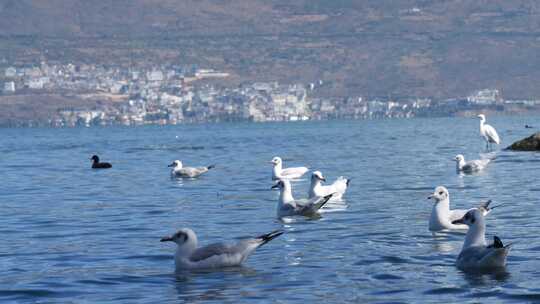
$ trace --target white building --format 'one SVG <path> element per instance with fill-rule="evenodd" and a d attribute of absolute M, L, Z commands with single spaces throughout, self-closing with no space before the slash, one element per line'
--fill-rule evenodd
<path fill-rule="evenodd" d="M 5 77 L 8 78 L 12 78 L 17 76 L 17 72 L 16 68 L 12 67 L 9 67 L 5 69 Z"/>
<path fill-rule="evenodd" d="M 152 70 L 154 71 L 147 72 L 146 76 L 148 81 L 154 81 L 159 82 L 164 80 L 164 76 L 162 71 L 158 70 Z"/>
<path fill-rule="evenodd" d="M 9 82 L 4 83 L 4 87 L 3 91 L 6 93 L 14 93 L 16 91 L 15 84 L 13 81 L 9 81 Z"/>
<path fill-rule="evenodd" d="M 44 85 L 44 84 L 41 78 L 32 78 L 28 80 L 27 84 L 28 88 L 33 89 L 43 89 Z"/>
<path fill-rule="evenodd" d="M 200 79 L 205 78 L 224 78 L 229 76 L 229 73 L 216 71 L 212 69 L 199 69 L 195 74 L 196 77 Z"/>
<path fill-rule="evenodd" d="M 495 89 L 485 89 L 479 91 L 474 94 L 467 97 L 467 100 L 472 103 L 487 105 L 488 104 L 494 104 L 502 100 L 501 94 L 500 94 L 499 90 Z"/>

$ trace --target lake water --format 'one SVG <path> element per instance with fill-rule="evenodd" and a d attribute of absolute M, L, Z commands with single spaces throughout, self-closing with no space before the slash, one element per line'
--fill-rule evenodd
<path fill-rule="evenodd" d="M 240 303 L 268 302 L 275 303 L 456 302 L 485 302 L 496 303 L 540 301 L 540 154 L 498 151 L 496 160 L 481 175 L 459 176 L 455 171 L 454 155 L 461 153 L 468 159 L 478 158 L 485 146 L 478 132 L 479 120 L 471 118 L 247 124 L 203 124 L 199 125 L 56 129 L 0 129 L 1 168 L 0 199 L 1 206 L 0 229 L 0 302 L 103 303 L 162 303 L 169 302 Z M 449 188 L 452 207 L 469 208 L 486 199 L 505 206 L 494 210 L 487 218 L 488 240 L 496 233 L 505 243 L 514 242 L 505 273 L 474 275 L 462 273 L 453 265 L 464 238 L 464 233 L 444 233 L 434 237 L 428 230 L 428 220 L 432 205 L 426 198 L 438 184 Z M 271 160 L 272 156 L 282 156 L 286 167 L 305 165 L 323 172 L 330 181 L 343 174 L 353 180 L 344 198 L 346 208 L 332 208 L 318 220 L 297 219 L 291 222 L 281 222 L 276 217 L 277 192 L 270 190 Z M 174 243 L 159 243 L 161 237 L 173 233 L 180 227 L 192 227 L 202 244 L 257 235 L 282 228 L 286 233 L 255 252 L 242 267 L 217 271 L 174 274 Z M 533 132 L 524 128 L 525 123 L 540 127 L 540 117 L 488 117 L 488 122 L 497 128 L 503 140 L 502 148 Z M 216 164 L 216 168 L 198 180 L 171 180 L 167 166 L 173 159 L 181 159 L 187 166 Z M 91 170 L 89 158 L 93 153 L 114 164 L 111 170 Z M 308 177 L 292 185 L 297 198 L 307 195 Z"/>

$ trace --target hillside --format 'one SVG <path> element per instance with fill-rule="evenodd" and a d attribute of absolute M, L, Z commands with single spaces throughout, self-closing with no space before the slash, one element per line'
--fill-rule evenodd
<path fill-rule="evenodd" d="M 311 82 L 321 79 L 326 83 L 317 93 L 328 96 L 422 96 L 440 98 L 463 96 L 481 88 L 499 88 L 507 98 L 540 98 L 540 56 L 540 2 L 532 0 L 509 1 L 505 0 L 449 1 L 406 0 L 402 1 L 378 0 L 359 1 L 339 0 L 332 1 L 314 0 L 235 1 L 231 0 L 176 1 L 172 0 L 110 0 L 96 1 L 74 0 L 2 0 L 0 4 L 0 59 L 4 64 L 37 62 L 41 60 L 132 65 L 146 63 L 177 62 L 212 67 L 235 74 L 231 81 L 237 83 L 248 80 L 269 80 Z"/>

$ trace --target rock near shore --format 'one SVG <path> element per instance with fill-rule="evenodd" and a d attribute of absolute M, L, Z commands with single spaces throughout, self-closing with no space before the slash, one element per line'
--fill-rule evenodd
<path fill-rule="evenodd" d="M 507 147 L 508 150 L 521 151 L 540 151 L 540 132 L 538 132 L 528 137 L 518 141 L 514 142 L 511 146 Z"/>

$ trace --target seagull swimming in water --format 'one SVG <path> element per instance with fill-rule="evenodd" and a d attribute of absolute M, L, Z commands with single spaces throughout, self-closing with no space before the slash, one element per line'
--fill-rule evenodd
<path fill-rule="evenodd" d="M 491 160 L 492 159 L 487 159 L 473 160 L 466 162 L 464 156 L 460 154 L 459 154 L 455 156 L 456 166 L 456 170 L 458 173 L 461 172 L 469 174 L 472 173 L 478 172 L 484 169 L 488 164 Z"/>
<path fill-rule="evenodd" d="M 282 169 L 282 159 L 279 157 L 274 157 L 271 162 L 273 164 L 272 179 L 272 180 L 289 179 L 297 179 L 303 176 L 309 169 L 306 167 L 294 167 Z"/>
<path fill-rule="evenodd" d="M 484 114 L 480 114 L 476 117 L 480 118 L 480 132 L 481 136 L 485 138 L 486 144 L 486 148 L 487 148 L 493 143 L 498 144 L 496 145 L 500 144 L 500 139 L 498 134 L 496 130 L 490 125 L 485 123 L 486 119 Z"/>
<path fill-rule="evenodd" d="M 187 228 L 183 228 L 171 236 L 165 237 L 160 240 L 162 242 L 173 242 L 177 244 L 175 256 L 175 265 L 176 271 L 186 270 L 219 268 L 235 266 L 239 266 L 258 248 L 284 233 L 283 231 L 278 230 L 252 238 L 242 240 L 234 244 L 217 243 L 198 248 L 198 242 L 197 237 L 193 230 Z"/>
<path fill-rule="evenodd" d="M 438 186 L 432 195 L 428 196 L 428 199 L 433 199 L 435 202 L 431 214 L 429 222 L 429 230 L 434 232 L 449 229 L 468 229 L 467 225 L 459 224 L 454 224 L 453 221 L 462 218 L 469 210 L 477 209 L 481 211 L 485 217 L 494 207 L 489 207 L 491 200 L 489 200 L 483 203 L 478 207 L 467 210 L 459 209 L 450 210 L 449 191 L 443 186 Z"/>
<path fill-rule="evenodd" d="M 168 167 L 172 167 L 171 172 L 171 176 L 174 177 L 179 177 L 194 178 L 199 176 L 207 172 L 211 169 L 215 167 L 215 165 L 211 165 L 206 167 L 183 167 L 182 161 L 176 160 L 174 162 L 169 165 L 168 166 Z"/>
<path fill-rule="evenodd" d="M 349 184 L 351 180 L 341 176 L 333 183 L 329 185 L 322 185 L 321 183 L 326 181 L 325 177 L 324 177 L 320 171 L 314 171 L 311 177 L 311 182 L 310 189 L 308 194 L 310 199 L 316 197 L 323 197 L 327 195 L 333 194 L 332 199 L 340 199 L 346 191 Z"/>
<path fill-rule="evenodd" d="M 451 224 L 458 225 L 467 225 L 469 228 L 461 251 L 457 259 L 456 264 L 458 268 L 464 271 L 493 270 L 503 268 L 506 264 L 507 257 L 511 245 L 504 246 L 501 240 L 496 236 L 494 236 L 494 243 L 488 246 L 485 237 L 485 218 L 481 211 L 477 209 L 471 209 L 460 219 L 454 220 Z"/>
<path fill-rule="evenodd" d="M 333 194 L 331 194 L 321 197 L 315 197 L 308 200 L 298 201 L 293 198 L 291 185 L 289 180 L 284 179 L 278 181 L 275 185 L 270 188 L 274 189 L 279 188 L 280 192 L 277 210 L 277 215 L 279 218 L 283 217 L 300 215 L 302 216 L 313 217 L 318 215 L 318 211 L 329 201 Z"/>
<path fill-rule="evenodd" d="M 106 162 L 100 162 L 100 160 L 98 156 L 96 155 L 94 155 L 89 159 L 93 161 L 92 166 L 93 169 L 103 169 L 112 168 L 112 166 L 110 163 Z"/>

